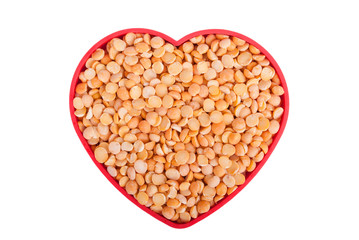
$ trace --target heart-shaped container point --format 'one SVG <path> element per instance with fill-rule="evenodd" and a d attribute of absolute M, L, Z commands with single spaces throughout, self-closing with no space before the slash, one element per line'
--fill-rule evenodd
<path fill-rule="evenodd" d="M 257 174 L 266 162 L 275 148 L 285 128 L 288 117 L 289 107 L 289 99 L 287 86 L 281 70 L 277 63 L 274 59 L 263 47 L 253 40 L 239 33 L 231 31 L 219 29 L 211 29 L 194 32 L 184 37 L 177 41 L 162 33 L 153 30 L 140 28 L 133 28 L 119 31 L 111 34 L 105 37 L 95 44 L 83 57 L 77 67 L 73 77 L 70 89 L 69 103 L 70 107 L 70 113 L 73 125 L 78 136 L 82 144 L 95 164 L 107 179 L 127 198 L 138 207 L 160 221 L 174 228 L 185 228 L 189 227 L 209 216 L 223 206 L 238 194 Z M 245 183 L 241 185 L 232 193 L 221 200 L 209 210 L 209 211 L 186 223 L 179 223 L 173 222 L 154 212 L 150 209 L 143 205 L 139 204 L 137 200 L 126 192 L 113 177 L 110 176 L 103 164 L 96 161 L 94 154 L 79 128 L 77 118 L 74 114 L 73 100 L 75 96 L 75 90 L 76 86 L 79 81 L 79 74 L 86 69 L 85 64 L 88 59 L 95 50 L 99 48 L 105 49 L 106 43 L 115 38 L 121 38 L 129 32 L 140 33 L 147 33 L 153 36 L 158 36 L 162 38 L 166 41 L 176 46 L 179 46 L 192 38 L 200 35 L 217 34 L 222 34 L 230 36 L 234 36 L 244 40 L 259 49 L 266 57 L 278 75 L 285 93 L 281 96 L 282 100 L 282 106 L 284 110 L 280 124 L 280 128 L 277 134 L 273 137 L 273 141 L 263 159 L 263 160 L 258 163 L 254 171 L 247 173 Z"/>

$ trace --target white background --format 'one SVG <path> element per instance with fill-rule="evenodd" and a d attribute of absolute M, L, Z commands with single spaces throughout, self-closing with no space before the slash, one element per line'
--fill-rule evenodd
<path fill-rule="evenodd" d="M 0 127 L 0 239 L 125 239 L 183 239 L 359 239 L 359 166 L 358 147 L 359 139 L 359 63 L 358 8 L 354 1 L 194 1 L 38 1 L 1 1 L 0 12 Z M 232 201 L 202 222 L 183 230 L 173 229 L 156 220 L 132 204 L 111 185 L 93 164 L 77 138 L 69 117 L 68 96 L 72 76 L 78 63 L 87 50 L 100 39 L 113 32 L 130 27 L 149 28 L 160 31 L 177 39 L 193 31 L 211 28 L 222 28 L 239 32 L 257 41 L 273 55 L 282 69 L 288 83 L 291 105 L 287 127 L 276 149 L 265 166 L 250 184 Z"/>

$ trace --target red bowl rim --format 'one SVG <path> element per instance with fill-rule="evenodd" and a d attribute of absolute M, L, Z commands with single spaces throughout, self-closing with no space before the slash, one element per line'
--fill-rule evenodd
<path fill-rule="evenodd" d="M 238 194 L 255 176 L 260 170 L 266 162 L 275 148 L 285 128 L 287 122 L 289 110 L 289 98 L 287 86 L 284 76 L 279 66 L 273 57 L 259 44 L 250 38 L 239 33 L 222 29 L 210 29 L 193 32 L 185 36 L 178 40 L 176 40 L 160 32 L 149 29 L 141 28 L 131 28 L 115 32 L 103 38 L 91 47 L 83 57 L 77 67 L 74 73 L 70 89 L 69 99 L 70 115 L 75 130 L 82 144 L 93 161 L 102 173 L 112 184 L 116 188 L 129 200 L 141 209 L 160 221 L 171 227 L 180 229 L 189 227 L 204 219 L 216 211 L 223 206 Z M 176 46 L 180 45 L 186 41 L 196 36 L 214 34 L 222 34 L 237 37 L 244 40 L 259 49 L 266 57 L 278 75 L 285 93 L 282 97 L 282 106 L 284 110 L 281 121 L 279 131 L 274 137 L 273 141 L 264 157 L 262 161 L 258 163 L 254 171 L 246 175 L 246 179 L 245 183 L 241 185 L 231 194 L 220 201 L 215 205 L 206 213 L 200 215 L 196 218 L 187 223 L 179 223 L 173 222 L 156 213 L 150 209 L 143 205 L 139 204 L 137 200 L 123 189 L 114 178 L 109 175 L 104 165 L 96 161 L 94 154 L 79 128 L 72 104 L 73 99 L 75 95 L 75 88 L 79 80 L 79 73 L 84 70 L 86 61 L 96 49 L 100 47 L 103 48 L 107 42 L 114 38 L 123 36 L 129 32 L 140 33 L 147 33 L 153 36 L 157 36 L 161 37 L 168 42 Z"/>

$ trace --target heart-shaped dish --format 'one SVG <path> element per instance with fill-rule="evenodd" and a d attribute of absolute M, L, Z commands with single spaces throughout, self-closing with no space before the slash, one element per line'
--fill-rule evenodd
<path fill-rule="evenodd" d="M 285 128 L 288 117 L 289 107 L 288 89 L 282 72 L 275 60 L 263 47 L 253 40 L 241 34 L 232 31 L 217 29 L 211 29 L 194 32 L 184 37 L 177 41 L 162 33 L 148 29 L 136 28 L 131 29 L 126 29 L 110 34 L 95 44 L 83 57 L 77 67 L 73 77 L 70 89 L 70 94 L 69 98 L 70 102 L 70 113 L 73 125 L 78 136 L 82 144 L 95 164 L 107 179 L 128 199 L 137 206 L 158 220 L 174 228 L 186 228 L 202 220 L 210 215 L 223 206 L 239 193 L 257 174 L 266 162 L 275 148 Z M 281 104 L 284 111 L 281 119 L 279 131 L 274 135 L 273 140 L 267 152 L 262 160 L 258 163 L 256 167 L 252 172 L 246 173 L 246 178 L 245 182 L 229 195 L 225 197 L 212 207 L 211 207 L 209 211 L 200 215 L 196 218 L 186 223 L 177 223 L 169 220 L 145 206 L 140 204 L 133 196 L 128 194 L 124 188 L 119 185 L 118 181 L 111 176 L 107 171 L 104 165 L 98 162 L 95 158 L 94 153 L 81 131 L 78 124 L 78 120 L 74 113 L 73 100 L 75 96 L 75 91 L 76 85 L 80 82 L 79 77 L 80 73 L 86 69 L 85 65 L 87 60 L 91 57 L 91 55 L 96 49 L 101 48 L 105 49 L 108 42 L 114 38 L 121 38 L 129 32 L 146 34 L 147 33 L 153 36 L 158 36 L 162 38 L 167 42 L 172 44 L 175 46 L 179 46 L 194 37 L 201 35 L 205 36 L 211 34 L 220 34 L 237 37 L 247 42 L 260 50 L 261 53 L 265 55 L 274 69 L 278 76 L 284 91 L 284 93 L 281 97 L 282 102 Z"/>

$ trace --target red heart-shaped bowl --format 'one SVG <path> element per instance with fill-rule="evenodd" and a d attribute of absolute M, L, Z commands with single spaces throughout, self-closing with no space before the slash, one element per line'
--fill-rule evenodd
<path fill-rule="evenodd" d="M 94 45 L 83 57 L 77 67 L 73 77 L 70 89 L 70 94 L 69 98 L 70 102 L 70 113 L 73 125 L 78 136 L 82 144 L 95 164 L 107 179 L 127 198 L 138 207 L 160 221 L 174 228 L 187 228 L 209 216 L 223 206 L 239 193 L 257 174 L 266 162 L 275 148 L 285 128 L 288 117 L 289 107 L 289 99 L 287 86 L 284 77 L 280 68 L 274 59 L 263 47 L 253 40 L 239 33 L 231 31 L 219 29 L 211 29 L 194 32 L 184 37 L 177 41 L 166 35 L 160 32 L 148 29 L 135 28 L 118 31 L 105 37 Z M 186 223 L 179 223 L 173 222 L 167 219 L 143 205 L 139 204 L 137 200 L 126 192 L 113 177 L 111 177 L 105 168 L 104 165 L 96 161 L 94 154 L 79 128 L 77 118 L 74 114 L 73 100 L 75 96 L 75 88 L 79 80 L 79 76 L 80 72 L 85 70 L 85 63 L 94 51 L 99 48 L 105 48 L 107 42 L 114 38 L 120 38 L 130 32 L 148 34 L 161 37 L 166 41 L 176 46 L 178 46 L 194 37 L 201 35 L 216 34 L 220 34 L 234 36 L 244 40 L 259 49 L 266 57 L 278 75 L 285 93 L 281 96 L 282 100 L 282 106 L 284 110 L 280 124 L 280 128 L 277 134 L 273 137 L 273 141 L 263 159 L 263 160 L 258 163 L 254 171 L 247 173 L 245 183 L 241 185 L 232 193 L 221 200 L 210 209 L 209 211 Z"/>

